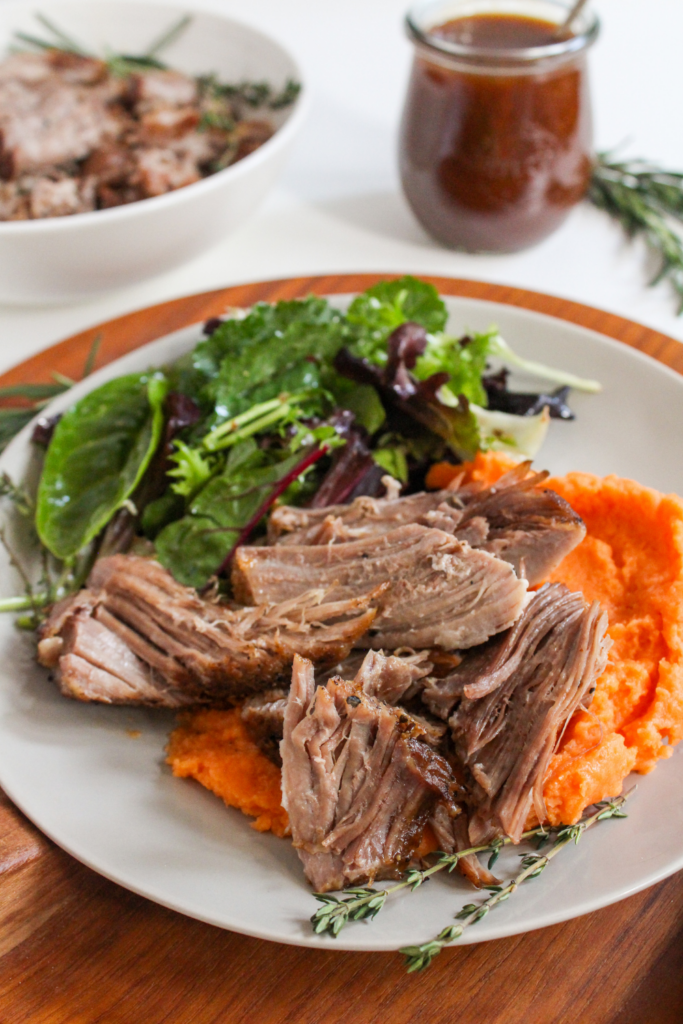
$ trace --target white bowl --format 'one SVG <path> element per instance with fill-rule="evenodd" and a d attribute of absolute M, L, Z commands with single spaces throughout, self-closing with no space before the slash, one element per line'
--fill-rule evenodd
<path fill-rule="evenodd" d="M 200 253 L 236 229 L 257 207 L 277 178 L 304 117 L 307 100 L 303 90 L 294 104 L 272 118 L 279 127 L 270 140 L 243 160 L 203 180 L 170 193 L 117 208 L 43 220 L 0 223 L 0 302 L 15 304 L 46 304 L 72 301 L 142 281 L 169 270 Z M 292 57 L 276 42 L 254 29 L 224 16 L 192 9 L 192 24 L 162 56 L 170 66 L 194 75 L 215 72 L 223 81 L 266 80 L 279 89 L 289 78 L 301 82 L 301 71 Z M 107 48 L 126 53 L 141 53 L 186 11 L 179 7 L 131 0 L 58 0 L 38 5 L 53 21 L 92 51 L 102 54 Z M 13 3 L 0 5 L 0 55 L 5 53 L 17 29 L 43 37 L 31 6 Z"/>

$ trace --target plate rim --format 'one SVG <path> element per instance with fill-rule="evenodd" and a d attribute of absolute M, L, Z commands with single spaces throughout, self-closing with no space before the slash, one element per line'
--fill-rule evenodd
<path fill-rule="evenodd" d="M 479 299 L 522 309 L 583 327 L 642 352 L 683 375 L 683 342 L 654 328 L 612 312 L 552 294 L 482 280 L 425 274 L 418 272 L 373 271 L 262 279 L 186 295 L 134 309 L 117 317 L 99 322 L 58 341 L 8 369 L 0 377 L 0 387 L 21 383 L 49 381 L 53 368 L 77 380 L 94 340 L 99 334 L 101 341 L 96 365 L 98 369 L 145 344 L 224 312 L 230 306 L 249 306 L 258 301 L 299 298 L 309 294 L 339 294 L 362 290 L 384 280 L 394 280 L 408 273 L 437 287 L 446 296 Z"/>

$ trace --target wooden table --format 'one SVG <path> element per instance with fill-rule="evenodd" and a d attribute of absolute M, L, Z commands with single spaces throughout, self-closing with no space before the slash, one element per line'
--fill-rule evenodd
<path fill-rule="evenodd" d="M 426 974 L 406 976 L 399 955 L 308 950 L 250 939 L 191 920 L 134 895 L 96 875 L 51 844 L 0 793 L 0 1024 L 298 1024 L 575 1024 L 681 1024 L 683 1020 L 683 873 L 607 909 L 554 927 L 490 943 L 451 948 L 440 955 Z M 379 279 L 377 275 L 354 275 L 247 285 L 183 299 L 130 315 L 62 342 L 7 373 L 0 384 L 49 380 L 53 369 L 78 379 L 95 334 L 102 334 L 98 366 L 166 333 L 224 311 L 227 306 L 308 294 L 357 291 Z M 442 293 L 464 295 L 522 306 L 587 326 L 642 350 L 683 373 L 683 346 L 674 340 L 619 317 L 567 301 L 512 288 L 467 281 L 433 279 Z"/>

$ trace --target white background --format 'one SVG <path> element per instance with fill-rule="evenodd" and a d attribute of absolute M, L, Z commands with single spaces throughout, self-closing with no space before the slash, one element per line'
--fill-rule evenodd
<path fill-rule="evenodd" d="M 402 199 L 396 168 L 396 134 L 412 52 L 401 27 L 407 0 L 205 0 L 201 6 L 216 8 L 274 35 L 297 56 L 313 96 L 313 108 L 282 181 L 250 223 L 215 248 L 165 277 L 85 303 L 42 309 L 0 307 L 0 372 L 57 340 L 98 322 L 173 297 L 250 280 L 327 272 L 390 271 L 439 274 L 488 280 L 544 291 L 615 311 L 683 340 L 683 318 L 677 319 L 675 298 L 665 282 L 652 290 L 646 286 L 656 267 L 641 245 L 628 242 L 607 216 L 585 203 L 576 208 L 561 229 L 537 248 L 513 256 L 470 256 L 441 249 L 424 234 Z M 597 147 L 606 149 L 624 142 L 624 154 L 640 155 L 683 170 L 683 133 L 681 129 L 681 41 L 683 37 L 683 2 L 677 0 L 593 0 L 603 23 L 601 38 L 591 53 L 591 63 Z"/>

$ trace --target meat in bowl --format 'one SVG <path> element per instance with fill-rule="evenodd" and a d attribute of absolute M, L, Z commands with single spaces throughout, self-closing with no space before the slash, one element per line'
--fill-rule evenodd
<path fill-rule="evenodd" d="M 164 194 L 194 183 L 241 160 L 264 144 L 274 134 L 273 111 L 289 106 L 297 97 L 298 85 L 290 80 L 279 93 L 265 83 L 223 83 L 213 74 L 194 77 L 163 65 L 156 57 L 111 57 L 106 60 L 52 43 L 37 52 L 16 52 L 0 63 L 0 221 L 17 221 L 66 216 L 115 207 Z"/>

